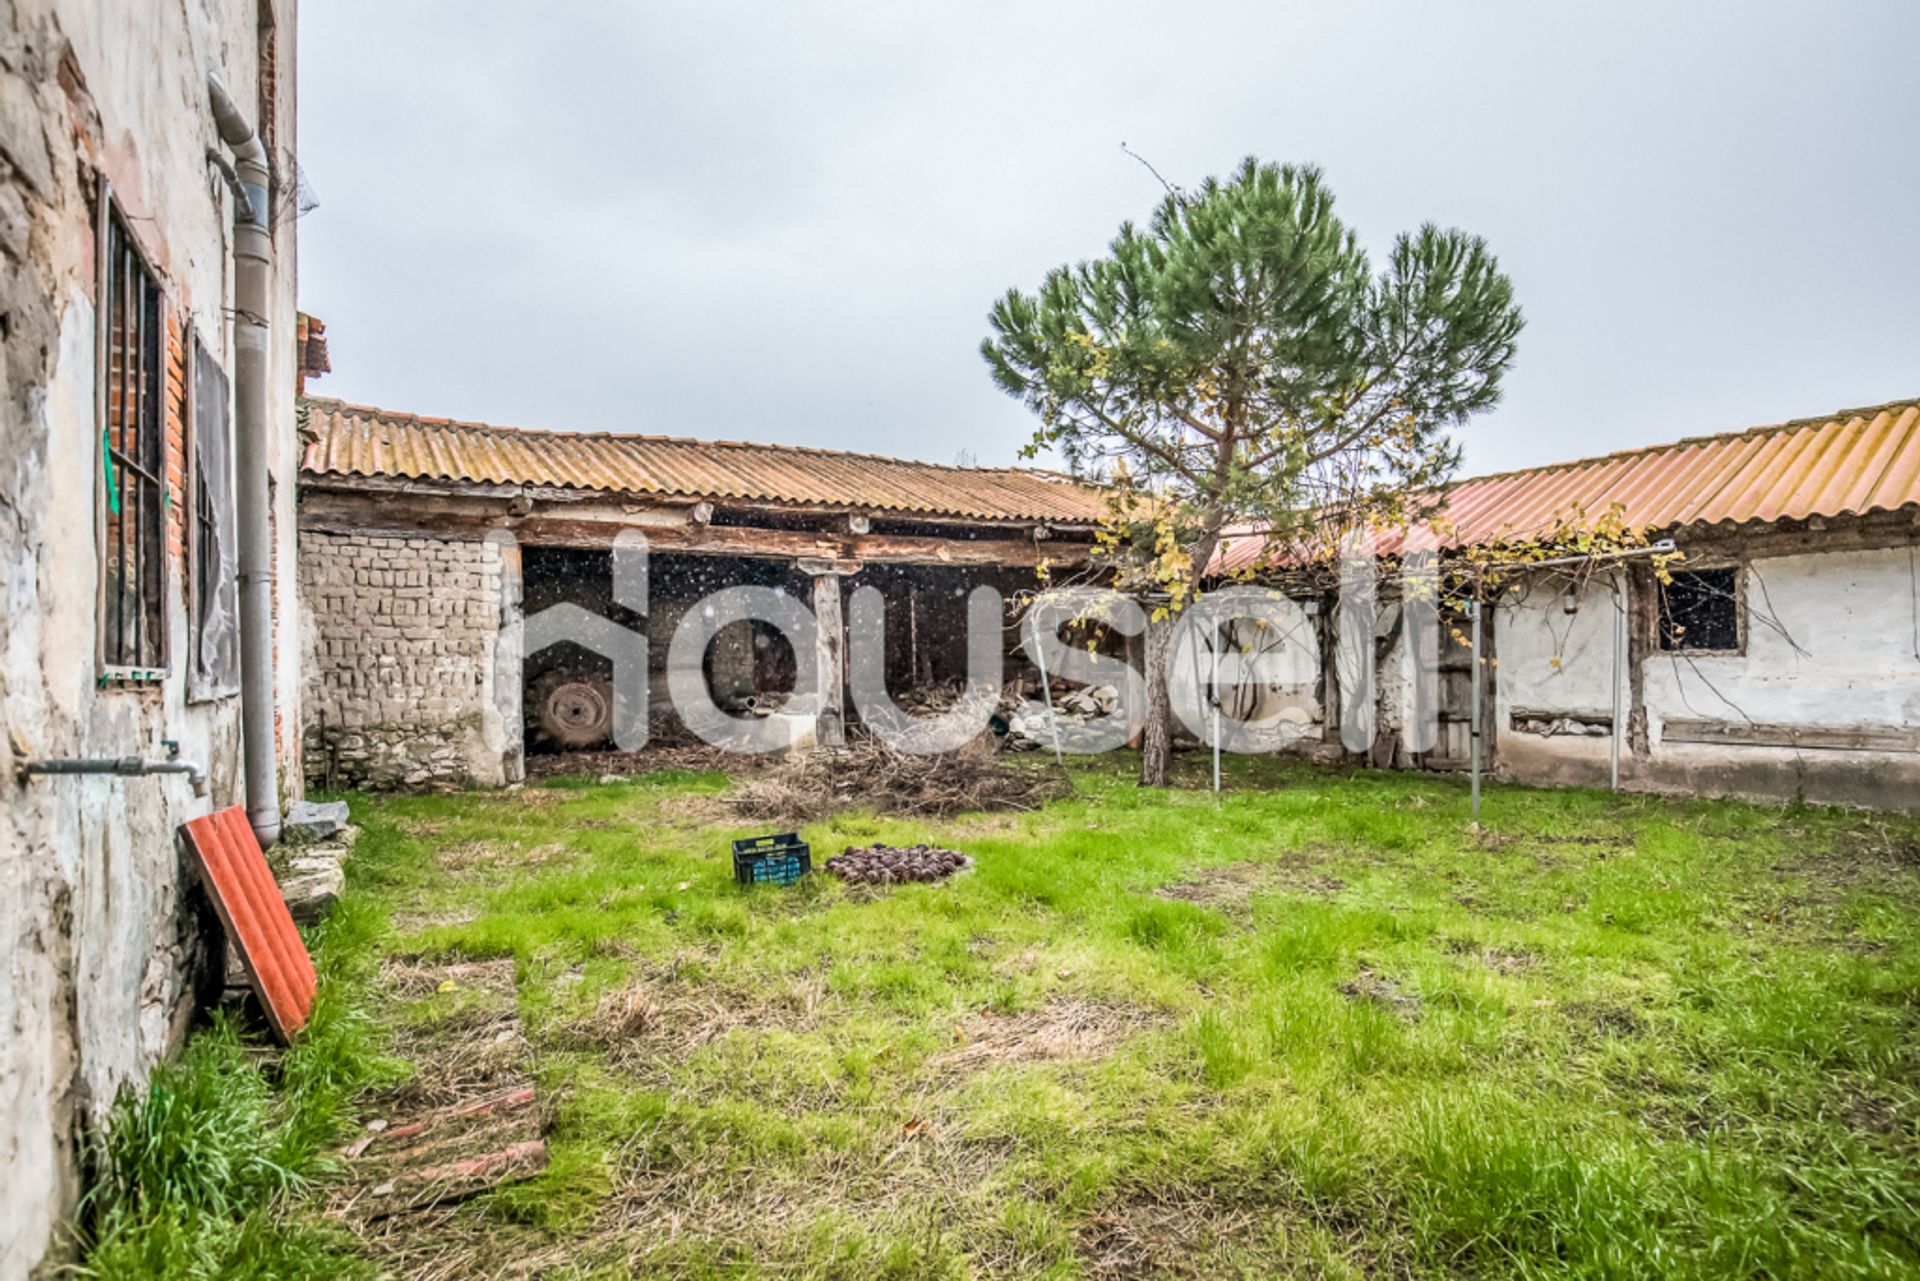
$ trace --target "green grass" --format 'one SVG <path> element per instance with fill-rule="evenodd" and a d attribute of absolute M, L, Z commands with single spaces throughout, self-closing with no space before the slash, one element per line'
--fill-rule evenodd
<path fill-rule="evenodd" d="M 408 1001 L 377 997 L 369 947 L 417 967 L 511 958 L 512 993 L 552 1115 L 550 1169 L 430 1225 L 450 1275 L 489 1275 L 515 1261 L 553 1277 L 1371 1276 L 1824 1277 L 1920 1276 L 1920 825 L 1837 812 L 1494 787 L 1475 830 L 1462 788 L 1440 779 L 1233 762 L 1227 792 L 1138 790 L 1118 756 L 1075 766 L 1074 796 L 1037 813 L 922 822 L 853 813 L 805 829 L 818 861 L 852 843 L 934 841 L 972 853 L 977 869 L 943 886 L 856 891 L 822 874 L 793 889 L 741 891 L 730 882 L 722 776 L 671 772 L 607 786 L 570 779 L 516 793 L 354 800 L 377 876 L 353 865 L 359 970 L 335 989 L 381 1009 L 381 1034 L 425 1076 L 484 994 L 455 989 Z M 307 1086 L 336 1107 L 356 1073 L 315 1063 Z"/>
<path fill-rule="evenodd" d="M 263 1281 L 322 1276 L 344 1280 L 377 1274 L 342 1231 L 315 1222 L 298 1207 L 302 1197 L 334 1171 L 328 1153 L 348 1123 L 351 1099 L 370 1085 L 404 1074 L 406 1066 L 381 1054 L 381 1033 L 366 1006 L 387 924 L 383 897 L 404 882 L 405 873 L 378 840 L 361 845 L 346 893 L 326 922 L 307 936 L 321 980 L 310 1024 L 292 1048 L 280 1053 L 256 1030 L 246 1036 L 226 1011 L 191 1038 L 179 1056 L 156 1067 L 143 1092 L 122 1091 L 88 1148 L 89 1186 L 76 1227 L 85 1256 L 77 1274 L 105 1281 Z"/>

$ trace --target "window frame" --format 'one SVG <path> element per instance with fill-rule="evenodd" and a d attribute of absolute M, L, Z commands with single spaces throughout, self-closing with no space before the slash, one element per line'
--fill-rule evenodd
<path fill-rule="evenodd" d="M 100 687 L 154 688 L 173 673 L 171 622 L 168 476 L 170 469 L 166 398 L 169 308 L 165 285 L 103 175 L 97 181 L 95 236 L 96 263 L 94 448 L 96 606 L 95 615 L 95 662 Z M 143 362 L 140 371 L 142 412 L 152 416 L 142 429 L 151 431 L 156 456 L 146 461 L 153 474 L 134 472 L 130 476 L 140 487 L 139 521 L 151 527 L 134 534 L 152 538 L 151 562 L 144 551 L 139 558 L 141 576 L 156 574 L 152 624 L 156 663 L 110 662 L 108 610 L 113 597 L 108 588 L 109 466 L 119 467 L 112 438 L 114 293 L 125 284 L 112 261 L 117 247 L 131 255 L 151 298 L 151 328 L 141 316 L 143 357 L 152 356 L 151 369 Z M 119 599 L 127 600 L 123 567 Z"/>
<path fill-rule="evenodd" d="M 1746 656 L 1748 644 L 1748 566 L 1744 560 L 1724 559 L 1685 564 L 1671 569 L 1672 576 L 1722 571 L 1731 572 L 1733 580 L 1733 605 L 1736 642 L 1731 648 L 1715 648 L 1684 644 L 1671 648 L 1663 642 L 1667 631 L 1668 585 L 1656 577 L 1653 584 L 1655 594 L 1654 607 L 1650 612 L 1652 632 L 1650 650 L 1655 654 L 1678 658 L 1720 658 Z"/>
<path fill-rule="evenodd" d="M 199 419 L 203 407 L 199 373 L 202 354 L 215 351 L 203 342 L 198 325 L 190 320 L 183 328 L 185 382 L 183 484 L 184 521 L 182 542 L 184 599 L 187 637 L 187 700 L 190 704 L 215 702 L 238 695 L 237 648 L 234 657 L 236 669 L 230 680 L 218 680 L 206 670 L 204 650 L 210 611 L 206 592 L 222 593 L 228 582 L 218 562 L 209 567 L 202 543 L 205 531 L 215 531 L 214 552 L 238 537 L 231 493 L 227 507 L 228 527 L 220 530 L 220 502 L 202 502 L 207 479 L 203 456 L 205 441 Z M 233 430 L 230 377 L 215 352 L 213 359 L 229 394 L 220 423 L 226 433 L 224 482 L 233 485 Z M 237 600 L 232 605 L 233 620 L 237 627 Z M 233 579 L 233 590 L 237 595 L 237 578 Z"/>

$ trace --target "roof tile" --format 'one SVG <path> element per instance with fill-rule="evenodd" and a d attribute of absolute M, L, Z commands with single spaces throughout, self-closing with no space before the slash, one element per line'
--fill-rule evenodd
<path fill-rule="evenodd" d="M 301 467 L 309 475 L 564 487 L 611 493 L 840 507 L 854 510 L 999 521 L 1045 521 L 1092 524 L 1107 513 L 1106 501 L 1098 491 L 1053 473 L 1030 469 L 956 467 L 823 449 L 642 435 L 537 431 L 433 419 L 307 396 L 302 403 L 311 437 Z"/>
<path fill-rule="evenodd" d="M 1594 516 L 1619 503 L 1628 527 L 1652 529 L 1857 515 L 1920 505 L 1920 402 L 1902 401 L 1838 414 L 1626 451 L 1561 464 L 1464 480 L 1448 489 L 1442 513 L 1455 532 L 1449 544 L 1478 543 L 1542 533 L 1581 510 Z M 1210 573 L 1234 573 L 1259 562 L 1265 541 L 1242 530 L 1215 556 Z"/>

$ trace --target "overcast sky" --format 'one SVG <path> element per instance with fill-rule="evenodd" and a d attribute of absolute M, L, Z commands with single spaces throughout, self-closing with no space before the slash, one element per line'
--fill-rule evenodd
<path fill-rule="evenodd" d="M 1396 233 L 1430 220 L 1484 235 L 1513 279 L 1528 320 L 1504 404 L 1466 431 L 1467 471 L 1506 469 L 1920 394 L 1920 10 L 1916 3 L 1569 3 L 1322 0 L 1319 4 L 869 0 L 656 4 L 599 0 L 325 0 L 301 6 L 299 155 L 321 205 L 301 222 L 301 303 L 326 321 L 336 371 L 312 390 L 395 409 L 529 427 L 647 432 L 820 445 L 947 461 L 1011 462 L 1033 428 L 1028 412 L 993 388 L 976 350 L 994 297 L 1103 248 L 1123 219 L 1145 219 L 1161 191 L 1122 141 L 1182 185 L 1229 170 L 1244 155 L 1322 165 L 1345 217 L 1380 258 Z"/>

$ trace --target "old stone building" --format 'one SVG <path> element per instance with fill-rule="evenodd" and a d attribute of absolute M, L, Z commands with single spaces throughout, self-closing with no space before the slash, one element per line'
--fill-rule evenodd
<path fill-rule="evenodd" d="M 1065 568 L 1085 562 L 1106 499 L 1057 475 L 1033 470 L 953 467 L 815 449 L 618 434 L 541 432 L 425 418 L 310 398 L 302 403 L 310 443 L 302 472 L 300 569 L 309 662 L 305 722 L 309 778 L 330 785 L 498 784 L 520 778 L 527 748 L 607 744 L 617 684 L 610 650 L 631 634 L 644 646 L 648 730 L 680 733 L 671 708 L 672 654 L 691 605 L 726 587 L 770 588 L 821 621 L 805 653 L 745 621 L 720 627 L 681 662 L 722 709 L 752 717 L 762 698 L 817 684 L 825 702 L 803 732 L 839 736 L 849 716 L 841 647 L 850 605 L 870 586 L 884 599 L 889 686 L 943 686 L 965 679 L 968 593 L 990 585 L 1007 600 L 1033 588 L 1042 562 Z M 598 653 L 574 641 L 539 645 L 522 630 L 559 606 L 612 630 Z M 612 549 L 638 536 L 647 545 L 644 602 L 623 594 Z M 501 659 L 524 642 L 525 662 Z"/>
<path fill-rule="evenodd" d="M 21 1277 L 60 1246 L 59 1219 L 75 1205 L 77 1139 L 123 1088 L 137 1088 L 194 1013 L 196 977 L 209 973 L 193 883 L 183 873 L 174 833 L 182 821 L 243 800 L 269 840 L 280 801 L 299 786 L 298 647 L 282 643 L 297 616 L 294 575 L 272 573 L 295 562 L 294 0 L 199 0 L 147 5 L 74 0 L 4 0 L 0 13 L 0 579 L 0 936 L 0 1278 Z"/>

